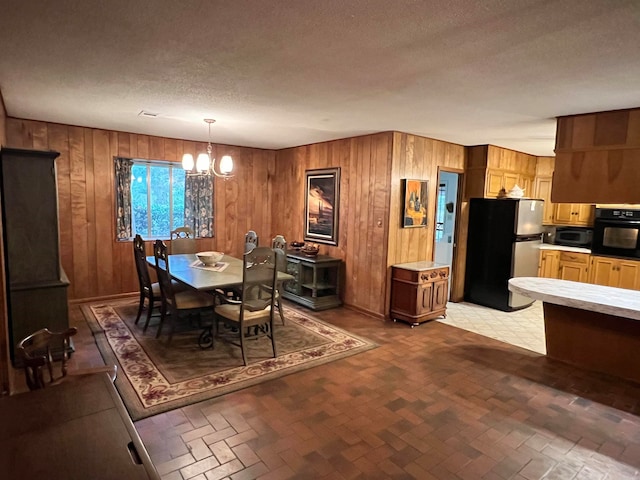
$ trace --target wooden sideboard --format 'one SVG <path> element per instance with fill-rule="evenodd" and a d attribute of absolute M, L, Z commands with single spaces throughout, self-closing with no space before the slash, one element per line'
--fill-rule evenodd
<path fill-rule="evenodd" d="M 446 306 L 448 299 L 449 266 L 431 262 L 422 261 L 395 265 L 392 266 L 391 317 L 394 321 L 399 320 L 409 323 L 412 327 L 441 316 L 446 316 Z"/>
<path fill-rule="evenodd" d="M 74 480 L 160 479 L 108 374 L 91 375 L 65 382 L 59 385 L 0 399 L 0 470 L 2 478 L 23 479 L 42 478 Z"/>
<path fill-rule="evenodd" d="M 290 250 L 286 252 L 287 258 L 287 273 L 295 278 L 285 282 L 281 293 L 283 297 L 315 310 L 323 310 L 337 307 L 341 305 L 340 294 L 340 272 L 342 260 L 325 255 L 307 256 L 298 251 Z"/>

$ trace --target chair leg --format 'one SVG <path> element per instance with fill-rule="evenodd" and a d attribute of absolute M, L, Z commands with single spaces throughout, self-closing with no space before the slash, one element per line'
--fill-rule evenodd
<path fill-rule="evenodd" d="M 239 328 L 240 341 L 240 345 L 244 364 L 246 366 L 248 363 L 246 354 L 245 349 L 245 338 L 241 328 Z"/>
<path fill-rule="evenodd" d="M 148 307 L 146 319 L 145 323 L 143 327 L 143 332 L 147 332 L 146 331 L 150 322 L 151 317 L 155 302 L 155 300 L 153 296 L 149 298 L 148 303 Z"/>
<path fill-rule="evenodd" d="M 285 324 L 285 320 L 282 306 L 280 297 L 278 297 L 276 301 L 277 306 L 282 323 L 283 327 Z"/>
<path fill-rule="evenodd" d="M 272 314 L 270 321 L 270 327 L 271 331 L 269 337 L 270 335 L 271 340 L 274 357 L 275 358 L 277 358 L 277 352 L 275 340 L 274 329 L 273 315 Z"/>
<path fill-rule="evenodd" d="M 140 297 L 139 306 L 136 318 L 134 324 L 137 324 L 141 316 L 144 305 L 145 296 L 143 292 L 141 291 Z"/>
<path fill-rule="evenodd" d="M 160 320 L 158 325 L 158 329 L 156 334 L 156 338 L 159 338 L 165 318 L 166 314 L 166 306 L 162 303 L 161 309 Z"/>

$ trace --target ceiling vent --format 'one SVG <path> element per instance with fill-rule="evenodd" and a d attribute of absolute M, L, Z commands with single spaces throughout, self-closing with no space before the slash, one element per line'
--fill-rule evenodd
<path fill-rule="evenodd" d="M 160 114 L 143 110 L 139 112 L 138 116 L 148 118 L 156 118 L 160 116 Z"/>

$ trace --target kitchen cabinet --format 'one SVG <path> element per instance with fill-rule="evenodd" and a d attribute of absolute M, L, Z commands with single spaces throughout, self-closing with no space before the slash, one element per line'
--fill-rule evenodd
<path fill-rule="evenodd" d="M 551 278 L 559 278 L 560 260 L 560 251 L 556 250 L 540 250 L 540 260 L 539 264 L 538 277 Z"/>
<path fill-rule="evenodd" d="M 563 280 L 567 280 L 586 283 L 588 280 L 588 272 L 590 255 L 585 253 L 577 253 L 561 251 L 559 260 L 558 277 Z"/>
<path fill-rule="evenodd" d="M 532 186 L 534 182 L 534 177 L 529 175 L 510 171 L 506 171 L 494 169 L 488 169 L 485 186 L 485 198 L 494 198 L 498 196 L 503 188 L 508 193 L 513 187 L 517 185 L 525 191 L 524 195 L 529 198 L 532 194 Z"/>
<path fill-rule="evenodd" d="M 544 200 L 543 215 L 543 225 L 554 224 L 554 214 L 555 206 L 551 201 L 552 177 L 548 177 L 535 177 L 534 198 L 540 199 Z"/>
<path fill-rule="evenodd" d="M 593 226 L 595 210 L 595 206 L 591 204 L 571 204 L 559 203 L 555 205 L 553 224 L 565 225 L 588 226 Z"/>
<path fill-rule="evenodd" d="M 589 283 L 600 285 L 629 289 L 640 290 L 640 261 L 616 258 L 596 256 L 592 256 L 589 271 Z"/>
<path fill-rule="evenodd" d="M 446 306 L 448 299 L 449 266 L 431 262 L 424 261 L 401 264 L 392 266 L 391 310 L 390 315 L 394 321 L 399 320 L 409 323 L 412 327 L 441 316 L 446 316 Z"/>
<path fill-rule="evenodd" d="M 285 281 L 281 293 L 283 297 L 305 306 L 314 310 L 323 310 L 333 308 L 341 305 L 340 294 L 340 272 L 342 260 L 324 255 L 307 256 L 297 250 L 287 251 L 287 273 L 293 276 L 294 280 Z"/>
<path fill-rule="evenodd" d="M 59 249 L 58 206 L 55 161 L 60 153 L 52 151 L 42 151 L 2 148 L 0 152 L 0 161 L 3 233 L 4 237 L 4 253 L 7 296 L 10 354 L 15 367 L 14 347 L 20 340 L 34 332 L 45 327 L 52 331 L 62 331 L 69 328 L 67 296 L 68 280 L 62 267 Z M 52 352 L 56 357 L 61 354 L 61 350 Z"/>

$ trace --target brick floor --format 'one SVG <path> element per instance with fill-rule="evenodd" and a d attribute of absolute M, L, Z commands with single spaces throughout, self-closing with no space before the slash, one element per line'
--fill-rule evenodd
<path fill-rule="evenodd" d="M 430 322 L 412 329 L 403 324 L 379 321 L 345 308 L 313 313 L 322 319 L 379 343 L 376 349 L 197 404 L 142 420 L 135 424 L 163 480 L 336 479 L 550 479 L 617 479 L 640 478 L 640 385 L 581 370 L 546 359 L 544 355 L 438 322 Z M 80 366 L 98 365 L 101 360 L 77 306 L 72 308 L 72 322 L 80 328 L 74 362 Z"/>

